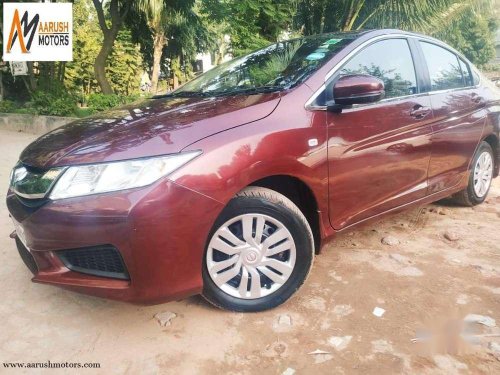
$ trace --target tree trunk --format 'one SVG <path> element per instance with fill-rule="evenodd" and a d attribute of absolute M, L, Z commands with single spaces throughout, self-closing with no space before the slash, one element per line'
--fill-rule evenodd
<path fill-rule="evenodd" d="M 105 70 L 107 59 L 111 52 L 116 38 L 126 16 L 132 3 L 130 0 L 121 2 L 117 0 L 111 0 L 109 4 L 109 9 L 111 20 L 111 27 L 107 26 L 103 8 L 103 4 L 104 0 L 93 0 L 94 6 L 95 6 L 98 18 L 98 22 L 103 34 L 103 43 L 94 64 L 94 71 L 102 92 L 105 94 L 113 94 L 112 87 L 107 79 Z"/>
<path fill-rule="evenodd" d="M 100 87 L 103 94 L 109 95 L 114 93 L 114 92 L 106 76 L 106 72 L 105 71 L 107 59 L 111 52 L 117 35 L 111 35 L 114 33 L 110 32 L 104 38 L 103 43 L 94 63 L 94 70 L 97 81 Z"/>
<path fill-rule="evenodd" d="M 161 66 L 161 60 L 163 49 L 166 43 L 165 34 L 163 30 L 156 30 L 154 37 L 154 43 L 153 62 L 151 84 L 151 93 L 156 94 L 157 92 Z"/>
<path fill-rule="evenodd" d="M 64 62 L 60 62 L 58 66 L 57 79 L 61 84 L 64 84 L 65 74 L 66 62 L 62 61 Z"/>
<path fill-rule="evenodd" d="M 3 77 L 3 73 L 0 69 L 0 101 L 3 101 L 4 95 Z"/>
<path fill-rule="evenodd" d="M 30 96 L 33 94 L 33 91 L 30 86 L 29 82 L 25 76 L 21 76 L 21 78 Z"/>
<path fill-rule="evenodd" d="M 50 78 L 49 85 L 50 89 L 54 89 L 56 85 L 56 81 L 55 83 L 56 77 L 56 62 L 50 62 L 49 67 L 50 67 L 49 74 L 49 80 Z"/>
<path fill-rule="evenodd" d="M 30 94 L 34 92 L 37 88 L 37 83 L 34 72 L 33 62 L 27 62 L 28 71 L 29 83 L 29 88 Z"/>

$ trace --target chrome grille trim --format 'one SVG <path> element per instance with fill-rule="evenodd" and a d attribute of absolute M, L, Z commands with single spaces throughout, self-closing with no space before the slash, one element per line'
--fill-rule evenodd
<path fill-rule="evenodd" d="M 25 165 L 19 162 L 13 169 L 11 173 L 10 188 L 16 195 L 22 198 L 34 200 L 35 199 L 41 199 L 45 198 L 60 177 L 66 169 L 65 167 L 61 167 L 38 171 L 34 171 L 35 168 Z M 21 182 L 26 181 L 27 179 L 31 180 L 33 184 L 37 184 L 39 181 L 39 186 L 35 186 L 35 188 L 40 187 L 39 191 L 28 192 L 20 190 Z M 15 172 L 22 169 L 25 169 L 21 172 L 22 178 Z M 47 174 L 52 173 L 56 174 L 51 178 L 47 178 Z M 41 182 L 45 178 L 48 182 Z M 20 178 L 16 180 L 19 176 Z"/>

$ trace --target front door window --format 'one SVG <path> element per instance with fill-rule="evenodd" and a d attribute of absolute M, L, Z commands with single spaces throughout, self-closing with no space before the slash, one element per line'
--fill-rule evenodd
<path fill-rule="evenodd" d="M 417 93 L 417 83 L 415 70 L 411 53 L 406 39 L 392 39 L 381 41 L 370 45 L 355 56 L 340 70 L 340 75 L 361 74 L 366 74 L 374 76 L 382 80 L 385 84 L 386 98 L 390 98 L 409 95 Z"/>

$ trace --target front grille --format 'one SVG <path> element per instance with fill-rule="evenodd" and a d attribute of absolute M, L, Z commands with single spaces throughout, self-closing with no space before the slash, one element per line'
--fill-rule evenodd
<path fill-rule="evenodd" d="M 19 197 L 24 198 L 24 200 L 43 200 L 51 189 L 59 177 L 66 169 L 62 167 L 58 167 L 49 169 L 42 169 L 19 163 L 13 168 L 10 189 Z"/>
<path fill-rule="evenodd" d="M 99 246 L 57 251 L 56 253 L 66 267 L 73 271 L 97 276 L 120 279 L 126 280 L 130 280 L 126 267 L 120 254 L 116 248 L 110 245 Z"/>
<path fill-rule="evenodd" d="M 15 240 L 18 251 L 23 261 L 30 271 L 35 275 L 38 271 L 38 267 L 33 257 L 29 251 L 20 240 L 17 236 Z"/>

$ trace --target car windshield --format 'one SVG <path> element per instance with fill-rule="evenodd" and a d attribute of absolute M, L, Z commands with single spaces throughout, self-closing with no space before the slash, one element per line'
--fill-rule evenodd
<path fill-rule="evenodd" d="M 337 53 L 356 38 L 360 34 L 354 33 L 337 33 L 335 34 L 325 34 L 302 38 L 276 43 L 265 48 L 222 64 L 203 74 L 174 92 L 170 96 L 206 96 L 229 95 L 240 93 L 250 94 L 255 93 L 279 91 L 293 87 L 301 83 Z"/>

